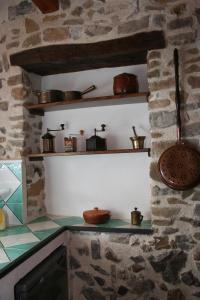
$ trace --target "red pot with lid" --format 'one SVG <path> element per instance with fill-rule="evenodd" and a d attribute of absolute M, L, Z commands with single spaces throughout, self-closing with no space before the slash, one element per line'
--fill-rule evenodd
<path fill-rule="evenodd" d="M 88 210 L 83 212 L 83 217 L 86 223 L 93 224 L 102 224 L 106 222 L 110 219 L 110 215 L 111 215 L 109 210 L 102 210 L 97 207 L 96 207 L 92 210 Z"/>
<path fill-rule="evenodd" d="M 126 73 L 122 73 L 114 77 L 113 88 L 114 95 L 123 94 L 133 93 L 137 93 L 139 88 L 138 83 L 137 76 L 133 74 Z"/>

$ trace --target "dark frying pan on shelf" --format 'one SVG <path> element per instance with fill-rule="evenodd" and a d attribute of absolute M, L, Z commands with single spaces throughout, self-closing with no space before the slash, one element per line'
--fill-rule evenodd
<path fill-rule="evenodd" d="M 73 100 L 80 99 L 83 97 L 81 96 L 92 91 L 97 88 L 95 87 L 97 86 L 93 85 L 91 86 L 85 90 L 81 92 L 79 91 L 64 91 L 64 100 Z"/>
<path fill-rule="evenodd" d="M 200 153 L 190 145 L 189 145 L 184 141 L 182 140 L 181 131 L 180 101 L 179 80 L 179 70 L 178 72 L 179 64 L 178 51 L 176 48 L 174 51 L 175 81 L 176 89 L 175 98 L 177 118 L 176 124 L 177 126 L 177 140 L 176 144 L 172 146 L 163 152 L 159 159 L 158 166 L 161 178 L 166 185 L 175 190 L 185 190 L 193 187 L 197 185 L 200 181 Z"/>

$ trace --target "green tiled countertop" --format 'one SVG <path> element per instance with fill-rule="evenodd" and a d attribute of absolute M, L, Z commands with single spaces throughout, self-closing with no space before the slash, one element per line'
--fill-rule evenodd
<path fill-rule="evenodd" d="M 10 265 L 14 263 L 16 259 L 23 258 L 25 254 L 31 253 L 35 246 L 38 251 L 38 247 L 41 243 L 41 248 L 45 241 L 49 242 L 50 237 L 55 238 L 56 233 L 60 234 L 59 233 L 65 230 L 86 231 L 113 232 L 125 233 L 140 234 L 152 234 L 151 221 L 143 221 L 140 226 L 132 226 L 129 222 L 118 219 L 110 219 L 107 223 L 99 225 L 92 225 L 84 223 L 83 218 L 79 217 L 62 217 L 44 216 L 37 219 L 25 225 L 15 226 L 10 227 L 0 232 L 0 277 L 2 277 L 4 272 L 8 270 Z"/>

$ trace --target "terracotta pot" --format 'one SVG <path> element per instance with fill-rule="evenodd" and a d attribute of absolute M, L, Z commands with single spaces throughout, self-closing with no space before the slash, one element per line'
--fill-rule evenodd
<path fill-rule="evenodd" d="M 114 77 L 113 90 L 113 91 L 115 95 L 120 94 L 137 93 L 138 91 L 138 85 L 137 76 L 133 74 L 123 73 Z"/>
<path fill-rule="evenodd" d="M 101 210 L 96 207 L 92 210 L 84 211 L 83 213 L 83 217 L 86 223 L 93 224 L 102 224 L 106 222 L 110 219 L 110 211 L 106 210 Z"/>

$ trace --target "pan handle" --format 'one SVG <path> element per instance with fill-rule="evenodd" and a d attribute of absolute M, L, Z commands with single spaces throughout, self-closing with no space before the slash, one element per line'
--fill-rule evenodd
<path fill-rule="evenodd" d="M 83 95 L 90 92 L 95 89 L 97 88 L 95 87 L 97 86 L 93 85 L 91 86 L 82 92 L 81 91 L 81 95 Z"/>
<path fill-rule="evenodd" d="M 181 123 L 180 106 L 180 99 L 179 82 L 179 62 L 178 51 L 176 47 L 174 50 L 174 57 L 175 75 L 175 89 L 176 87 L 175 94 L 176 111 L 176 115 L 177 135 L 177 140 L 180 141 L 181 139 Z"/>

